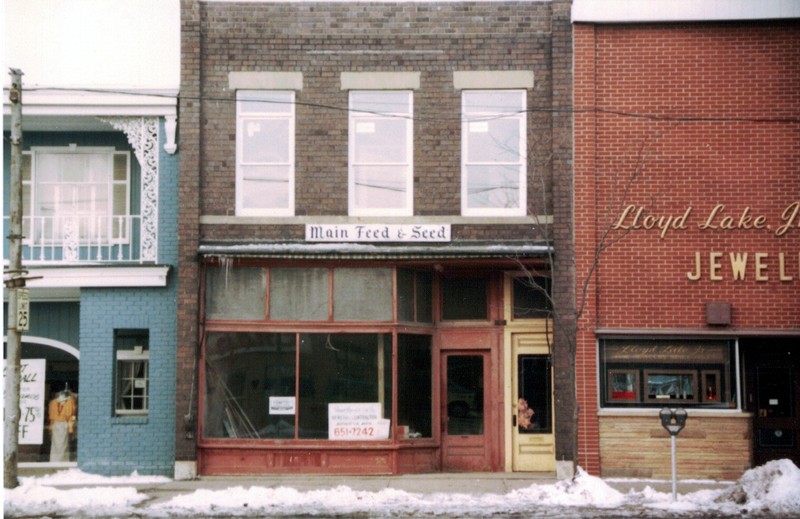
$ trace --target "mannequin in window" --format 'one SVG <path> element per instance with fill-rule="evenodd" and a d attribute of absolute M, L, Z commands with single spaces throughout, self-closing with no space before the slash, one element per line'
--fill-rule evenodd
<path fill-rule="evenodd" d="M 50 462 L 56 462 L 69 461 L 69 437 L 73 433 L 75 428 L 77 407 L 74 395 L 67 387 L 56 395 L 50 402 L 48 408 L 49 424 L 49 428 L 51 432 L 51 441 Z"/>

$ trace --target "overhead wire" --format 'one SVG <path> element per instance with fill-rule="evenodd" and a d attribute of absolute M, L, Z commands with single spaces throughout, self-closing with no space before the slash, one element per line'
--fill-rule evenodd
<path fill-rule="evenodd" d="M 794 124 L 800 123 L 800 114 L 794 115 L 764 116 L 751 114 L 743 115 L 698 115 L 636 112 L 618 109 L 597 107 L 575 107 L 571 106 L 553 107 L 532 106 L 519 111 L 504 111 L 493 117 L 489 116 L 469 119 L 474 122 L 493 120 L 522 113 L 529 113 L 602 114 L 655 121 L 678 122 L 732 122 Z M 235 97 L 195 96 L 158 92 L 149 92 L 81 87 L 23 87 L 23 92 L 53 91 L 60 92 L 125 95 L 147 97 L 152 97 L 205 102 L 221 102 L 234 103 L 238 101 Z M 271 100 L 247 100 L 251 102 L 261 102 L 273 104 L 291 104 L 298 106 L 344 112 L 356 112 L 423 121 L 442 121 L 442 116 L 431 117 L 397 114 L 390 111 L 385 112 L 355 109 L 336 105 L 295 100 L 290 102 Z M 465 119 L 458 117 L 459 122 Z"/>

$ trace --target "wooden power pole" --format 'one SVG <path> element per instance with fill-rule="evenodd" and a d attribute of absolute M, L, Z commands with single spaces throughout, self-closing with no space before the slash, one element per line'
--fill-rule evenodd
<path fill-rule="evenodd" d="M 20 298 L 20 290 L 24 291 L 26 282 L 25 273 L 22 269 L 22 121 L 22 71 L 15 69 L 10 69 L 11 87 L 9 93 L 9 98 L 11 105 L 11 146 L 10 225 L 8 238 L 9 250 L 9 262 L 8 269 L 4 274 L 4 282 L 8 295 L 8 317 L 6 321 L 6 347 L 4 418 L 4 488 L 9 489 L 18 487 L 18 447 L 19 443 L 18 430 L 20 418 L 20 387 L 21 331 L 27 328 L 27 321 L 20 323 L 20 300 L 27 302 L 27 297 Z"/>

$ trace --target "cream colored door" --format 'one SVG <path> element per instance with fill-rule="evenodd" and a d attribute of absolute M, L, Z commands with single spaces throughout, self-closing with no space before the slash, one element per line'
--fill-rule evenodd
<path fill-rule="evenodd" d="M 514 471 L 539 471 L 546 472 L 555 471 L 555 440 L 553 418 L 553 390 L 551 357 L 545 334 L 512 334 L 512 418 L 511 422 L 512 450 L 512 467 Z"/>

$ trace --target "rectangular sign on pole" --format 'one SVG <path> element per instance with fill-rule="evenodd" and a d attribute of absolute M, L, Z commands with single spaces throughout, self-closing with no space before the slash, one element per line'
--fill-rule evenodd
<path fill-rule="evenodd" d="M 30 315 L 30 301 L 29 290 L 24 288 L 16 288 L 16 314 L 16 321 L 15 326 L 17 331 L 29 331 Z"/>

